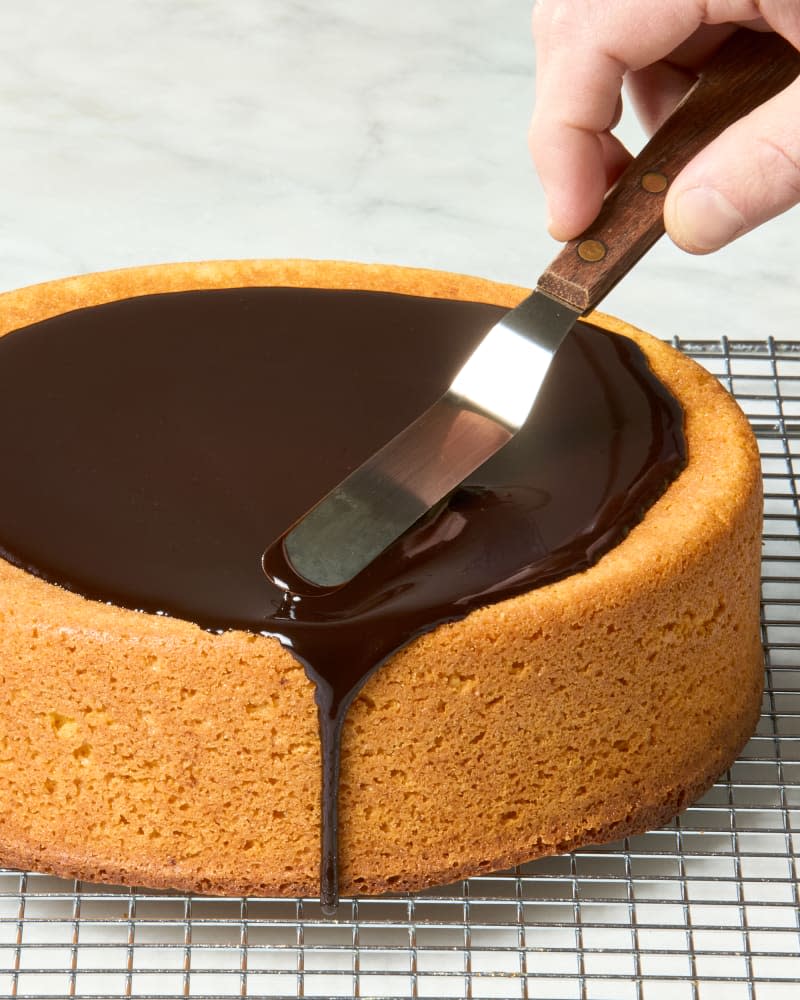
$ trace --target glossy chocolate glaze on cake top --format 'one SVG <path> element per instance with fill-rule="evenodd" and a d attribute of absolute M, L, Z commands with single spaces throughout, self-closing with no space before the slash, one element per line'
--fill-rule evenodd
<path fill-rule="evenodd" d="M 482 335 L 505 311 L 495 306 L 372 292 L 252 288 L 172 293 L 139 297 L 67 313 L 0 338 L 0 461 L 5 474 L 0 499 L 0 553 L 15 564 L 86 597 L 183 618 L 210 629 L 239 628 L 276 635 L 300 659 L 316 685 L 324 756 L 323 898 L 335 901 L 335 817 L 339 734 L 346 709 L 370 672 L 414 636 L 473 609 L 583 570 L 624 537 L 686 462 L 681 409 L 650 372 L 639 349 L 626 339 L 580 323 L 558 353 L 530 423 L 514 440 L 347 586 L 330 594 L 293 598 L 268 581 L 260 566 L 263 551 L 326 492 L 438 397 Z"/>

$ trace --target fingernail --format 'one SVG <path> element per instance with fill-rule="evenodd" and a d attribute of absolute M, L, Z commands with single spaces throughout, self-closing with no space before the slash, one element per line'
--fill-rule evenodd
<path fill-rule="evenodd" d="M 702 252 L 713 251 L 729 242 L 746 228 L 745 219 L 729 200 L 715 188 L 701 186 L 687 189 L 679 194 L 675 203 L 672 235 L 679 244 L 687 249 Z"/>

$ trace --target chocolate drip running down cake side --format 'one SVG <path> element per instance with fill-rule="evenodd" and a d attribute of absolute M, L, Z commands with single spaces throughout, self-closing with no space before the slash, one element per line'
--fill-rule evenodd
<path fill-rule="evenodd" d="M 4 483 L 0 511 L 0 862 L 80 878 L 223 894 L 315 894 L 319 891 L 321 750 L 315 691 L 342 723 L 338 862 L 343 893 L 413 889 L 644 830 L 687 806 L 731 763 L 756 725 L 763 682 L 758 609 L 761 491 L 758 453 L 746 419 L 711 376 L 667 346 L 609 317 L 595 316 L 569 340 L 544 402 L 540 432 L 500 454 L 338 596 L 292 602 L 269 584 L 259 565 L 264 548 L 324 492 L 433 400 L 480 336 L 525 290 L 445 273 L 369 265 L 283 261 L 166 265 L 66 279 L 0 296 L 0 427 Z"/>

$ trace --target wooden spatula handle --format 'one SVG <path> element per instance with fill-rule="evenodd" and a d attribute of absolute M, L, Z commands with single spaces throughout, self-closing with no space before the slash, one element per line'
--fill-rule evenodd
<path fill-rule="evenodd" d="M 781 37 L 771 32 L 761 33 L 740 28 L 712 58 L 686 97 L 630 164 L 607 195 L 599 216 L 581 236 L 569 242 L 539 279 L 538 288 L 584 313 L 594 308 L 664 232 L 663 207 L 669 184 L 693 157 L 728 126 L 788 86 L 800 72 L 800 53 Z"/>

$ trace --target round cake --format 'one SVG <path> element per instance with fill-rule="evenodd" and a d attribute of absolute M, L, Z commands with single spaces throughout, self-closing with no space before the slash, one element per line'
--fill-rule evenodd
<path fill-rule="evenodd" d="M 747 420 L 713 377 L 671 348 L 617 320 L 596 313 L 591 323 L 636 342 L 655 375 L 683 407 L 687 464 L 625 537 L 586 569 L 470 610 L 465 617 L 415 631 L 370 675 L 348 708 L 342 732 L 339 790 L 340 886 L 346 894 L 412 890 L 635 833 L 661 824 L 698 797 L 734 759 L 756 726 L 763 674 L 759 627 L 761 482 L 758 452 Z M 33 564 L 0 559 L 0 863 L 84 879 L 236 895 L 316 895 L 319 891 L 321 755 L 315 689 L 301 661 L 274 634 L 125 606 L 48 580 Z M 458 275 L 385 266 L 293 261 L 235 262 L 140 267 L 58 281 L 0 295 L 0 334 L 9 333 L 76 310 L 137 297 L 202 289 L 282 288 L 348 289 L 513 308 L 527 290 Z M 14 431 L 25 445 L 25 419 Z M 27 474 L 5 467 L 6 478 Z"/>

